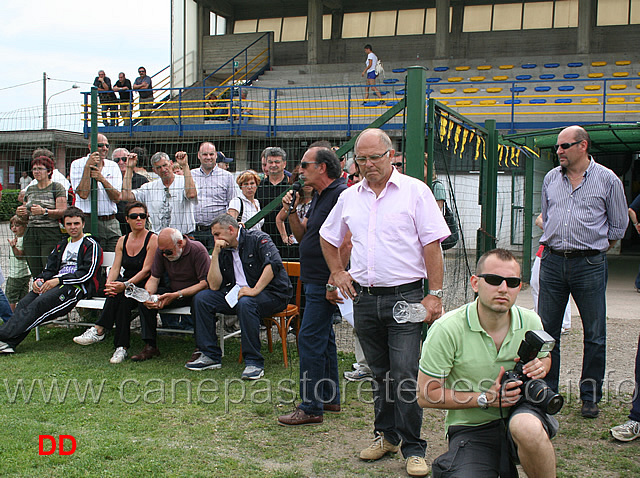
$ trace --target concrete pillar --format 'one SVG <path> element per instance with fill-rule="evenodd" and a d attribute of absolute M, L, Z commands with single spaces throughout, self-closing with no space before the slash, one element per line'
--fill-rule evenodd
<path fill-rule="evenodd" d="M 319 51 L 322 38 L 322 27 L 323 5 L 321 0 L 308 0 L 308 30 L 307 53 L 307 64 L 314 65 L 319 63 Z"/>
<path fill-rule="evenodd" d="M 592 0 L 579 0 L 578 9 L 579 7 L 578 18 L 578 26 L 576 50 L 578 54 L 586 54 L 590 53 L 590 47 L 591 31 L 595 23 L 595 2 Z"/>
<path fill-rule="evenodd" d="M 235 146 L 235 152 L 234 161 L 236 164 L 236 172 L 240 172 L 246 170 L 250 168 L 248 153 L 248 140 L 242 137 L 237 139 Z"/>
<path fill-rule="evenodd" d="M 436 34 L 435 57 L 439 59 L 448 57 L 449 47 L 449 35 L 450 13 L 450 0 L 436 0 Z"/>
<path fill-rule="evenodd" d="M 331 41 L 332 40 L 342 39 L 343 20 L 344 12 L 341 10 L 333 10 L 332 13 L 331 37 Z"/>

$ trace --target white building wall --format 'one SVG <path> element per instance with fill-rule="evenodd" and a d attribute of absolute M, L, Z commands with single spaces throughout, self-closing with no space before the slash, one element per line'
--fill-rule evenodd
<path fill-rule="evenodd" d="M 198 24 L 198 5 L 192 0 L 172 0 L 171 5 L 171 88 L 177 88 L 188 87 L 201 78 L 197 70 L 198 46 L 199 43 L 198 38 L 199 33 Z"/>

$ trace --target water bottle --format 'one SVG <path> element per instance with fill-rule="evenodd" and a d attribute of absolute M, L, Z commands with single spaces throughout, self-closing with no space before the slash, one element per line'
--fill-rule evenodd
<path fill-rule="evenodd" d="M 423 322 L 427 315 L 425 307 L 420 303 L 407 303 L 405 300 L 396 302 L 393 308 L 393 316 L 397 323 L 415 322 L 416 323 Z"/>
<path fill-rule="evenodd" d="M 129 284 L 126 288 L 124 293 L 126 297 L 134 299 L 139 302 L 144 302 L 148 301 L 153 302 L 157 302 L 159 296 L 155 295 L 151 295 L 146 289 L 138 287 L 133 284 Z"/>

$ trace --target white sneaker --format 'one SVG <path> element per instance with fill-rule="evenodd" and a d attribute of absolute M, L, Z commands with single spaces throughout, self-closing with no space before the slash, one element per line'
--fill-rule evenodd
<path fill-rule="evenodd" d="M 82 335 L 74 337 L 73 340 L 76 343 L 82 345 L 90 345 L 98 342 L 103 340 L 106 334 L 99 335 L 95 326 L 92 326 L 85 331 Z"/>
<path fill-rule="evenodd" d="M 110 363 L 115 364 L 122 363 L 125 359 L 127 356 L 127 350 L 123 347 L 118 347 L 113 354 L 113 355 L 110 360 Z"/>
<path fill-rule="evenodd" d="M 0 354 L 8 354 L 15 353 L 14 349 L 11 346 L 4 342 L 0 341 Z"/>
<path fill-rule="evenodd" d="M 632 420 L 628 420 L 625 424 L 619 425 L 615 427 L 610 430 L 612 436 L 617 440 L 625 442 L 631 441 L 639 437 L 640 437 L 640 422 Z"/>

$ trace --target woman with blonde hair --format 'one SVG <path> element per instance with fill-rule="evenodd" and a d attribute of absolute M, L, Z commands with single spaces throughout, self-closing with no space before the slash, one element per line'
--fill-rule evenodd
<path fill-rule="evenodd" d="M 252 170 L 246 170 L 239 175 L 236 180 L 241 190 L 241 194 L 231 200 L 228 209 L 228 213 L 240 223 L 244 224 L 261 210 L 260 202 L 255 197 L 258 186 L 260 182 L 260 177 L 256 171 Z M 262 219 L 249 230 L 260 230 L 265 220 Z"/>

